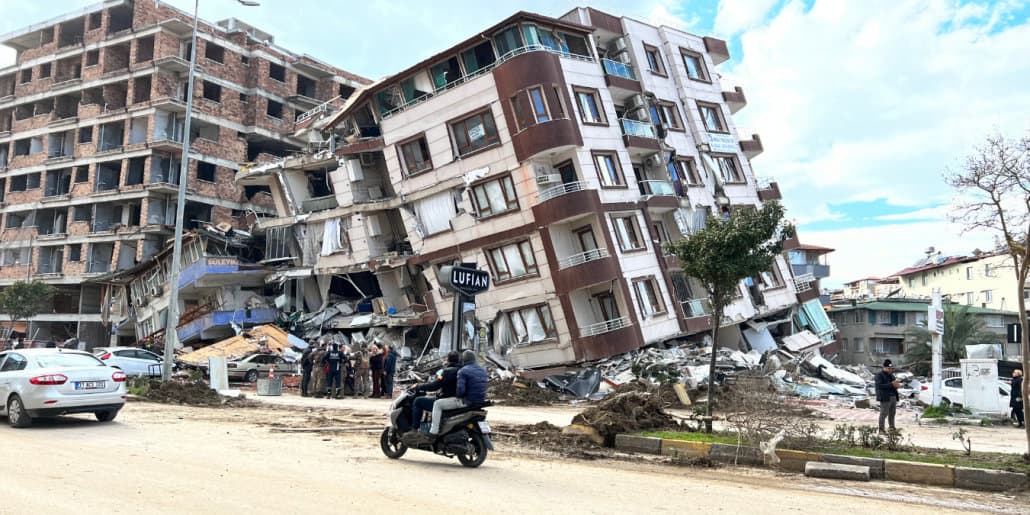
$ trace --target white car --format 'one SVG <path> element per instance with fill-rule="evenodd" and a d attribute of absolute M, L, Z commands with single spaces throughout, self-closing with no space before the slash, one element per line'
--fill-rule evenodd
<path fill-rule="evenodd" d="M 942 404 L 964 405 L 964 392 L 961 377 L 948 378 L 943 380 L 941 392 Z M 1010 385 L 1000 380 L 999 381 L 999 397 L 1001 402 L 1001 406 L 1006 407 L 1009 405 L 1009 399 Z M 932 400 L 931 383 L 921 384 L 921 389 L 918 395 L 919 400 L 925 404 L 930 405 Z"/>
<path fill-rule="evenodd" d="M 65 414 L 93 412 L 99 422 L 107 422 L 114 419 L 126 400 L 126 373 L 108 365 L 89 353 L 52 348 L 10 350 L 0 353 L 0 415 L 6 415 L 11 426 L 21 428 L 30 426 L 34 418 L 54 417 Z"/>
<path fill-rule="evenodd" d="M 100 347 L 93 349 L 93 354 L 110 366 L 120 369 L 130 376 L 161 376 L 163 359 L 161 356 L 147 350 L 133 347 Z"/>

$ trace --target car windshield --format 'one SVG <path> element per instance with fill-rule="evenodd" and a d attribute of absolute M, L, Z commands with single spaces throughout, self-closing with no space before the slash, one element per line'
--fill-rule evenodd
<path fill-rule="evenodd" d="M 36 361 L 39 366 L 45 368 L 57 367 L 58 368 L 80 367 L 99 366 L 106 366 L 103 362 L 92 356 L 87 354 L 71 353 L 55 353 L 37 356 Z"/>

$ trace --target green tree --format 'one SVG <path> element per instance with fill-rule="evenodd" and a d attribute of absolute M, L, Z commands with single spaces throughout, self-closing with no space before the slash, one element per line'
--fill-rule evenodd
<path fill-rule="evenodd" d="M 942 362 L 956 364 L 966 356 L 965 346 L 970 345 L 998 342 L 998 336 L 985 330 L 983 321 L 970 312 L 968 305 L 946 304 L 944 308 L 945 333 L 942 342 Z M 932 357 L 930 343 L 931 335 L 925 323 L 908 328 L 905 332 L 907 342 L 905 356 L 908 367 L 915 373 L 927 376 L 930 372 L 930 362 Z"/>
<path fill-rule="evenodd" d="M 956 190 L 957 198 L 952 220 L 965 224 L 966 231 L 985 231 L 994 233 L 1001 241 L 1000 250 L 1008 254 L 1012 261 L 1014 277 L 1017 283 L 1016 297 L 1022 334 L 1020 345 L 1023 371 L 1030 370 L 1030 329 L 1025 315 L 1027 311 L 1025 292 L 1030 271 L 1030 133 L 1017 140 L 994 134 L 987 137 L 985 143 L 968 156 L 960 169 L 945 176 L 946 182 Z M 1024 402 L 1024 416 L 1030 419 L 1030 402 Z M 1030 452 L 1030 424 L 1026 424 L 1027 447 Z M 1029 381 L 1023 381 L 1024 395 Z"/>
<path fill-rule="evenodd" d="M 55 288 L 48 284 L 34 280 L 30 281 L 18 281 L 0 291 L 0 314 L 7 315 L 12 322 L 25 321 L 39 313 L 43 306 L 54 294 Z"/>
<path fill-rule="evenodd" d="M 705 228 L 683 239 L 668 243 L 666 249 L 679 258 L 685 274 L 698 280 L 706 291 L 712 308 L 713 321 L 711 335 L 713 348 L 710 363 L 707 389 L 706 428 L 711 432 L 711 422 L 716 361 L 718 347 L 718 333 L 726 308 L 734 299 L 742 280 L 756 276 L 771 269 L 776 256 L 782 253 L 784 241 L 794 235 L 794 227 L 783 220 L 784 210 L 780 203 L 770 200 L 759 209 L 736 208 L 727 220 L 710 217 Z"/>

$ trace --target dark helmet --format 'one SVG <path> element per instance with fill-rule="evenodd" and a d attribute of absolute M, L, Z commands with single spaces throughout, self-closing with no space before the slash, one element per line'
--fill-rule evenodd
<path fill-rule="evenodd" d="M 465 350 L 461 356 L 461 361 L 462 365 L 465 365 L 476 362 L 476 355 L 474 351 L 470 350 Z"/>
<path fill-rule="evenodd" d="M 450 351 L 446 357 L 446 362 L 449 364 L 458 364 L 460 360 L 460 353 L 457 351 Z"/>

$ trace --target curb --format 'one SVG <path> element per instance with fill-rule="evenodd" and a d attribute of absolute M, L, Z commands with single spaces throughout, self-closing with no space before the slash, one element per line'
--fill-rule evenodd
<path fill-rule="evenodd" d="M 819 453 L 777 448 L 776 453 L 780 460 L 779 468 L 793 472 L 804 473 L 808 463 L 815 462 L 868 467 L 870 479 L 888 480 L 914 484 L 957 488 L 980 491 L 1006 491 L 1030 489 L 1030 475 L 1021 473 L 896 460 Z M 623 434 L 617 434 L 615 440 L 615 449 L 631 453 L 653 454 L 683 458 L 707 458 L 713 461 L 741 465 L 764 466 L 763 453 L 757 448 L 737 445 L 666 439 Z"/>

